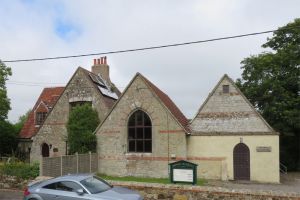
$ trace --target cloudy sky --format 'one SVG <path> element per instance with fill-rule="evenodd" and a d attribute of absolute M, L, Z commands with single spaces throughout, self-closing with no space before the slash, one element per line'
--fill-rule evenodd
<path fill-rule="evenodd" d="M 300 0 L 191 0 L 187 1 L 177 0 L 127 0 L 44 0 L 0 0 L 0 60 L 8 60 L 85 54 L 145 47 L 208 39 L 275 29 L 299 17 Z M 271 34 L 171 48 L 147 51 L 108 55 L 112 81 L 123 91 L 136 72 L 140 72 L 170 96 L 188 118 L 192 118 L 209 93 L 225 72 L 235 80 L 241 76 L 240 63 L 244 58 L 264 51 L 261 46 Z M 90 70 L 94 56 L 72 59 L 29 62 L 5 63 L 12 68 L 13 74 L 7 83 L 8 95 L 11 100 L 12 109 L 9 114 L 9 120 L 14 121 L 32 107 L 44 87 L 64 86 L 79 65 Z"/>

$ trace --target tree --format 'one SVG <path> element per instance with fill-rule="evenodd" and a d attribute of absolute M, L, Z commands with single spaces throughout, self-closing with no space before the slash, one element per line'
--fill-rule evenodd
<path fill-rule="evenodd" d="M 31 112 L 31 109 L 29 109 L 26 113 L 20 116 L 18 120 L 14 125 L 15 128 L 17 133 L 20 133 L 21 130 L 28 117 Z"/>
<path fill-rule="evenodd" d="M 10 101 L 7 96 L 7 91 L 5 83 L 8 79 L 9 78 L 7 77 L 12 75 L 11 70 L 11 68 L 7 67 L 0 59 L 0 120 L 4 120 L 7 119 L 7 115 L 9 110 L 11 109 L 10 106 Z"/>
<path fill-rule="evenodd" d="M 280 150 L 281 162 L 287 165 L 289 169 L 293 170 L 297 168 L 300 169 L 300 89 L 300 40 L 300 19 L 295 19 L 294 22 L 290 23 L 274 32 L 273 37 L 267 39 L 266 43 L 261 46 L 264 48 L 270 48 L 271 51 L 267 51 L 257 55 L 246 58 L 241 62 L 243 71 L 242 78 L 237 80 L 237 84 L 250 101 L 259 111 L 268 122 L 276 131 L 280 132 Z"/>
<path fill-rule="evenodd" d="M 70 154 L 74 154 L 75 152 L 82 153 L 86 153 L 90 151 L 95 152 L 96 152 L 96 135 L 93 133 L 97 127 L 100 121 L 98 117 L 97 111 L 92 108 L 90 104 L 85 104 L 83 105 L 74 107 L 71 111 L 67 125 L 68 137 L 69 152 Z"/>
<path fill-rule="evenodd" d="M 17 146 L 17 133 L 13 125 L 9 122 L 4 120 L 0 120 L 0 156 L 7 156 L 13 154 Z"/>
<path fill-rule="evenodd" d="M 16 149 L 17 141 L 16 135 L 16 131 L 14 127 L 10 122 L 6 121 L 8 112 L 11 108 L 10 107 L 10 101 L 7 96 L 7 91 L 6 86 L 5 84 L 8 79 L 8 77 L 12 75 L 11 70 L 11 68 L 7 67 L 0 59 L 0 155 L 9 155 Z"/>

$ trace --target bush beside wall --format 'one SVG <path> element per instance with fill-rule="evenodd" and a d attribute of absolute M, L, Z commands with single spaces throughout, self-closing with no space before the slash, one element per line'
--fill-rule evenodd
<path fill-rule="evenodd" d="M 14 176 L 18 178 L 25 179 L 33 179 L 38 176 L 39 176 L 39 164 L 37 163 L 31 164 L 19 162 L 15 162 L 17 163 L 1 164 L 0 167 L 0 174 L 3 175 Z"/>

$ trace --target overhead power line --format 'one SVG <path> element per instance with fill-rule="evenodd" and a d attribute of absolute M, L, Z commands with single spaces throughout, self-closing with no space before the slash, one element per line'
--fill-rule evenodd
<path fill-rule="evenodd" d="M 21 62 L 39 61 L 50 60 L 64 59 L 73 58 L 95 56 L 111 54 L 125 53 L 132 52 L 149 50 L 165 48 L 181 46 L 189 45 L 194 44 L 205 43 L 222 40 L 223 40 L 246 37 L 264 34 L 271 33 L 279 30 L 278 29 L 274 30 L 271 30 L 251 33 L 238 35 L 223 37 L 216 38 L 203 40 L 187 42 L 171 44 L 155 46 L 139 48 L 123 50 L 109 51 L 105 52 L 93 53 L 76 55 L 62 56 L 51 57 L 37 58 L 24 59 L 8 60 L 7 60 L 2 61 L 8 63 Z M 289 29 L 300 28 L 299 26 L 292 26 L 290 27 L 280 28 L 280 30 Z"/>
<path fill-rule="evenodd" d="M 6 84 L 12 85 L 27 86 L 31 86 L 36 87 L 34 86 L 43 87 L 52 87 L 65 86 L 68 84 L 66 83 L 62 83 L 46 82 L 33 82 L 17 81 L 7 81 Z M 125 86 L 117 86 L 115 87 L 121 88 L 125 88 Z M 80 87 L 83 88 L 95 88 L 93 87 Z"/>

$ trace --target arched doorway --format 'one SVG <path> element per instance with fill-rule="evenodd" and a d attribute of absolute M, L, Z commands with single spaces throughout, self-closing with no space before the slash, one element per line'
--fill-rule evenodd
<path fill-rule="evenodd" d="M 42 145 L 42 157 L 49 157 L 49 148 L 48 144 L 44 143 Z"/>
<path fill-rule="evenodd" d="M 248 146 L 243 143 L 238 143 L 234 148 L 233 153 L 233 157 L 234 175 L 234 180 L 250 180 L 250 152 Z"/>

